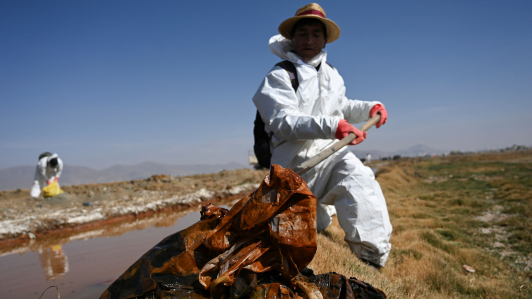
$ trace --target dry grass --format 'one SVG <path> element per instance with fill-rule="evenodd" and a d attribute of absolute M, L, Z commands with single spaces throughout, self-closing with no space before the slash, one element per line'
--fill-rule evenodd
<path fill-rule="evenodd" d="M 350 251 L 343 239 L 344 235 L 336 219 L 328 229 L 318 235 L 318 252 L 309 267 L 317 273 L 335 272 L 366 281 L 386 292 L 389 298 L 532 298 L 531 251 L 530 232 L 532 228 L 532 152 L 519 153 L 506 153 L 423 159 L 410 159 L 392 163 L 379 171 L 378 178 L 386 197 L 392 223 L 394 229 L 391 241 L 393 247 L 386 267 L 377 272 L 360 262 Z M 468 265 L 476 269 L 475 273 L 464 274 L 463 265 Z M 431 181 L 429 177 L 446 177 L 449 179 Z"/>

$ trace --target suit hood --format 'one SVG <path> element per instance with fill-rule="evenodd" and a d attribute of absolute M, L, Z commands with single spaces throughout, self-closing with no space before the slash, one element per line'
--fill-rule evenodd
<path fill-rule="evenodd" d="M 316 67 L 321 63 L 326 61 L 327 54 L 325 49 L 324 49 L 310 61 L 305 61 L 301 59 L 298 55 L 293 52 L 291 52 L 292 48 L 292 41 L 285 38 L 280 34 L 274 36 L 270 38 L 269 43 L 269 47 L 271 52 L 283 60 L 288 60 L 294 63 L 301 64 L 301 65 L 306 64 Z"/>

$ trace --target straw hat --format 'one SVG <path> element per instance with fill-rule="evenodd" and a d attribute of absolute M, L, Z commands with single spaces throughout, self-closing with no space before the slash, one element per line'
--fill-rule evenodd
<path fill-rule="evenodd" d="M 326 14 L 319 4 L 315 3 L 311 3 L 300 8 L 296 13 L 294 17 L 288 19 L 281 23 L 278 29 L 279 33 L 284 37 L 288 39 L 292 39 L 291 32 L 293 27 L 298 20 L 305 18 L 312 18 L 320 20 L 326 27 L 327 33 L 327 43 L 330 43 L 336 40 L 339 36 L 341 31 L 337 24 L 330 20 L 326 18 Z"/>

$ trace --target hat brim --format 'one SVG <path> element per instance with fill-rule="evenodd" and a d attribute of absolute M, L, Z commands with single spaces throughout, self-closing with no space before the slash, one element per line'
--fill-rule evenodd
<path fill-rule="evenodd" d="M 327 43 L 330 43 L 334 41 L 339 38 L 341 30 L 337 24 L 330 20 L 319 16 L 309 15 L 302 16 L 296 16 L 288 19 L 281 23 L 278 29 L 279 33 L 284 37 L 290 40 L 292 39 L 291 33 L 292 29 L 296 22 L 301 19 L 308 18 L 313 18 L 318 20 L 322 22 L 326 26 L 327 34 Z"/>

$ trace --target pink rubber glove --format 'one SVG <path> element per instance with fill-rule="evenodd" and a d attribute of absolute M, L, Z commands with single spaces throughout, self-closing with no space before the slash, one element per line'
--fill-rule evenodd
<path fill-rule="evenodd" d="M 339 122 L 338 127 L 336 131 L 335 138 L 340 139 L 342 139 L 349 135 L 350 132 L 352 132 L 358 137 L 352 141 L 349 145 L 355 145 L 360 143 L 365 140 L 366 136 L 367 136 L 367 132 L 363 132 L 359 130 L 352 125 L 348 123 L 345 119 L 341 119 Z"/>
<path fill-rule="evenodd" d="M 382 125 L 386 123 L 387 119 L 387 112 L 383 105 L 379 104 L 377 104 L 373 106 L 370 111 L 370 118 L 374 117 L 378 112 L 381 116 L 380 121 L 376 124 L 376 128 L 378 128 Z"/>
<path fill-rule="evenodd" d="M 53 181 L 52 179 L 48 180 L 47 181 L 47 185 L 49 185 L 54 182 L 58 182 L 58 178 L 56 177 L 54 177 Z"/>

